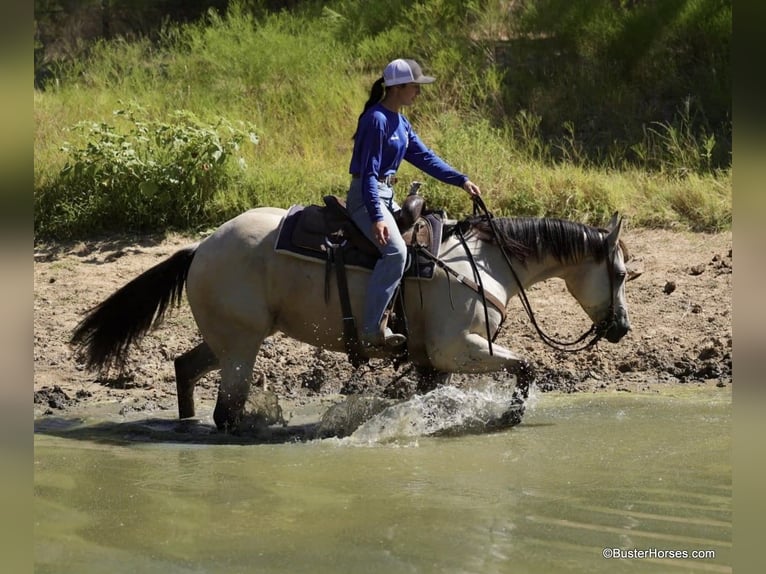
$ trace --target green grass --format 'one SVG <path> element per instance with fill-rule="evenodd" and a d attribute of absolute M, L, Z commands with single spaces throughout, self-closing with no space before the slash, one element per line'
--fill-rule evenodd
<path fill-rule="evenodd" d="M 550 139 L 543 134 L 544 116 L 526 109 L 502 112 L 502 73 L 484 63 L 481 44 L 427 28 L 439 17 L 439 1 L 399 15 L 400 20 L 378 34 L 349 35 L 357 19 L 369 18 L 368 26 L 375 27 L 374 13 L 286 13 L 263 15 L 257 20 L 236 6 L 227 17 L 212 17 L 205 23 L 165 29 L 160 43 L 115 41 L 96 45 L 88 57 L 75 62 L 62 72 L 59 82 L 34 95 L 35 232 L 38 239 L 83 237 L 93 233 L 133 231 L 196 230 L 215 226 L 249 207 L 318 203 L 326 193 L 345 194 L 355 121 L 375 77 L 402 45 L 440 79 L 406 112 L 422 139 L 450 163 L 467 174 L 483 189 L 489 209 L 497 215 L 557 216 L 595 224 L 603 223 L 617 209 L 634 225 L 712 231 L 731 226 L 732 169 L 714 167 L 713 149 L 722 144 L 696 120 L 689 102 L 681 103 L 674 119 L 647 123 L 640 137 L 594 155 L 589 152 L 575 121 L 565 122 L 561 139 Z M 191 115 L 206 129 L 220 124 L 253 126 L 258 145 L 243 145 L 223 159 L 209 178 L 183 181 L 177 188 L 164 184 L 168 171 L 134 174 L 120 147 L 114 155 L 102 154 L 103 165 L 73 182 L 65 166 L 86 162 L 82 151 L 99 143 L 104 134 L 73 129 L 81 122 L 112 125 L 115 139 L 125 143 L 133 128 L 116 120 L 113 111 L 135 104 L 145 110 L 142 120 L 149 125 L 173 125 L 182 130 L 177 113 Z M 471 204 L 464 191 L 438 183 L 405 163 L 400 171 L 402 194 L 413 179 L 427 182 L 422 190 L 433 207 L 444 207 L 453 218 L 471 212 Z M 193 160 L 167 154 L 169 148 L 154 144 L 140 153 L 163 158 L 167 166 Z M 419 43 L 408 29 L 415 19 L 424 35 Z M 110 170 L 127 166 L 128 174 L 118 181 Z M 458 28 L 463 20 L 453 7 L 449 22 Z"/>

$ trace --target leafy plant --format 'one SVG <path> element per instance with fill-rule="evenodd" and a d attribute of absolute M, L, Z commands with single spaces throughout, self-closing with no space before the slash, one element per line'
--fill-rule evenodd
<path fill-rule="evenodd" d="M 114 118 L 127 125 L 127 130 L 121 130 L 116 123 L 86 121 L 77 123 L 71 130 L 84 134 L 84 143 L 77 145 L 66 143 L 63 147 L 68 159 L 56 178 L 39 195 L 36 207 L 38 230 L 43 233 L 68 234 L 79 226 L 104 231 L 136 231 L 163 230 L 168 227 L 189 228 L 204 222 L 213 198 L 238 178 L 246 163 L 239 153 L 242 143 L 257 143 L 258 139 L 250 125 L 240 122 L 236 126 L 224 118 L 218 118 L 214 124 L 205 124 L 189 111 L 176 109 L 167 121 L 151 120 L 146 110 L 135 104 L 114 112 Z"/>

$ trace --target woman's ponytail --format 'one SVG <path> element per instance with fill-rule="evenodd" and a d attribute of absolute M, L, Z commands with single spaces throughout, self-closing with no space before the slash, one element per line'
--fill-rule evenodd
<path fill-rule="evenodd" d="M 359 121 L 364 114 L 369 108 L 382 100 L 385 94 L 384 79 L 382 76 L 375 81 L 371 88 L 369 98 L 365 104 L 363 110 L 358 118 L 357 127 L 359 122 Z M 357 130 L 351 138 L 355 139 L 358 132 L 358 126 Z"/>

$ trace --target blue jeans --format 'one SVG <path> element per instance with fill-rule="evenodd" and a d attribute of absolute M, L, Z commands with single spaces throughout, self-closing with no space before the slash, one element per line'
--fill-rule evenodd
<path fill-rule="evenodd" d="M 379 246 L 372 233 L 373 223 L 367 211 L 362 198 L 362 178 L 352 180 L 347 197 L 347 208 L 355 224 L 373 243 L 380 251 L 381 257 L 377 262 L 371 275 L 366 296 L 361 329 L 361 335 L 371 335 L 379 332 L 382 316 L 403 276 L 407 255 L 406 245 L 398 229 L 392 213 L 400 209 L 393 196 L 394 192 L 393 188 L 383 183 L 378 184 L 379 199 L 385 222 L 389 230 L 389 240 L 385 246 Z"/>

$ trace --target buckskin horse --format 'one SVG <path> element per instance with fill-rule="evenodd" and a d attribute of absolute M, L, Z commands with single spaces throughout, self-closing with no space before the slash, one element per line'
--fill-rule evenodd
<path fill-rule="evenodd" d="M 288 212 L 274 207 L 254 208 L 228 221 L 200 242 L 187 246 L 126 284 L 88 312 L 73 333 L 72 341 L 84 357 L 88 368 L 101 370 L 123 365 L 130 346 L 159 324 L 168 308 L 179 303 L 184 291 L 204 342 L 174 359 L 180 419 L 194 415 L 193 391 L 197 379 L 218 368 L 221 378 L 213 417 L 218 429 L 236 429 L 242 417 L 257 353 L 265 338 L 279 331 L 294 339 L 332 351 L 348 351 L 340 295 L 327 290 L 328 277 L 325 263 L 309 257 L 297 257 L 274 248 Z M 625 291 L 627 250 L 619 238 L 622 222 L 616 212 L 605 229 L 553 218 L 494 218 L 488 213 L 446 223 L 430 279 L 405 277 L 402 290 L 407 330 L 406 358 L 419 376 L 442 382 L 453 373 L 484 373 L 506 370 L 517 375 L 517 384 L 528 384 L 529 364 L 519 355 L 493 342 L 511 299 L 535 283 L 559 276 L 593 323 L 594 341 L 602 337 L 611 343 L 619 342 L 630 329 Z M 354 315 L 361 312 L 370 271 L 353 265 L 346 269 L 348 300 Z M 391 351 L 372 348 L 361 351 L 367 357 L 378 357 Z"/>

